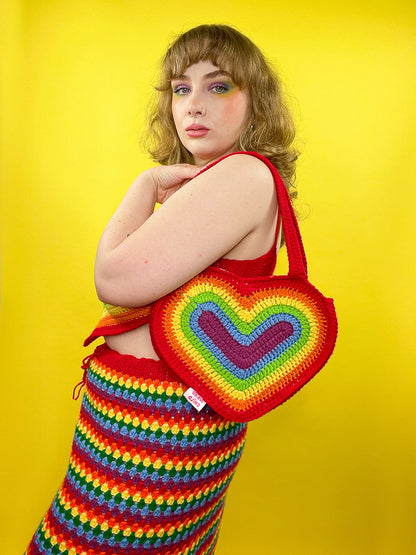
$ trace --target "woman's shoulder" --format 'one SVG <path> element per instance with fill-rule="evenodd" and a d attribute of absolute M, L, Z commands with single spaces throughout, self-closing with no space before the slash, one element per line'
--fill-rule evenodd
<path fill-rule="evenodd" d="M 218 176 L 221 180 L 226 179 L 230 184 L 234 183 L 236 187 L 244 185 L 249 189 L 254 188 L 258 192 L 259 188 L 267 191 L 274 187 L 274 180 L 271 172 L 265 161 L 251 154 L 243 152 L 238 152 L 225 156 L 207 168 L 212 176 Z"/>
<path fill-rule="evenodd" d="M 217 165 L 220 167 L 234 167 L 238 171 L 239 167 L 244 170 L 249 169 L 261 172 L 265 175 L 271 174 L 267 164 L 267 159 L 263 156 L 254 152 L 249 152 L 240 151 L 228 154 L 219 159 L 217 162 L 213 162 L 213 165 Z"/>
<path fill-rule="evenodd" d="M 222 219 L 232 222 L 244 220 L 252 231 L 264 223 L 264 215 L 276 206 L 277 198 L 273 176 L 268 166 L 261 160 L 251 155 L 244 153 L 236 153 L 225 157 L 208 166 L 205 171 L 192 180 L 184 188 L 184 192 L 189 185 L 189 193 L 200 201 L 200 205 L 195 208 L 203 213 L 209 213 L 218 220 Z"/>

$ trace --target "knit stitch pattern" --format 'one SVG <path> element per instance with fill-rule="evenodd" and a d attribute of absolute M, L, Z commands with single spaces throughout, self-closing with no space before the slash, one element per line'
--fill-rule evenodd
<path fill-rule="evenodd" d="M 336 337 L 336 320 L 332 299 L 327 299 L 313 286 L 304 280 L 279 276 L 242 279 L 238 276 L 216 268 L 209 268 L 156 303 L 152 311 L 150 327 L 154 346 L 159 355 L 218 412 L 227 418 L 242 422 L 257 418 L 284 402 L 297 391 L 320 370 L 332 352 Z"/>
<path fill-rule="evenodd" d="M 25 555 L 52 554 L 75 555 L 206 555 L 214 553 L 227 490 L 244 447 L 246 425 L 224 419 L 207 406 L 198 413 L 183 396 L 187 386 L 178 379 L 172 380 L 173 375 L 162 362 L 122 355 L 100 345 L 97 356 L 91 356 L 86 377 L 86 389 L 74 438 L 68 471 L 63 483 L 31 542 Z M 135 368 L 128 370 L 130 361 L 134 361 Z"/>
<path fill-rule="evenodd" d="M 148 323 L 151 311 L 152 304 L 141 307 L 119 307 L 107 303 L 103 303 L 103 311 L 99 321 L 91 334 L 84 340 L 84 346 L 87 346 L 100 336 L 106 336 L 115 335 L 129 331 Z"/>

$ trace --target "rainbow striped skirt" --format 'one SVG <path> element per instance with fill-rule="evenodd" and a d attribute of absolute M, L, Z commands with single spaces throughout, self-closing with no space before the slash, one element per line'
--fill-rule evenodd
<path fill-rule="evenodd" d="M 227 490 L 243 450 L 247 425 L 226 420 L 206 405 L 199 413 L 183 396 L 187 387 L 164 362 L 118 354 L 102 344 L 89 358 L 85 376 L 86 387 L 74 438 L 69 466 L 64 481 L 31 541 L 25 554 L 94 555 L 206 555 L 214 553 Z"/>

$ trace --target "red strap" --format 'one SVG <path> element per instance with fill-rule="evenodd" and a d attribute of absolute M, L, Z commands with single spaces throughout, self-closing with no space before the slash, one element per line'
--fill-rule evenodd
<path fill-rule="evenodd" d="M 278 206 L 278 215 L 277 219 L 275 236 L 274 245 L 274 246 L 277 251 L 277 241 L 279 234 L 280 230 L 281 216 L 280 206 Z M 280 245 L 279 246 L 280 248 Z"/>

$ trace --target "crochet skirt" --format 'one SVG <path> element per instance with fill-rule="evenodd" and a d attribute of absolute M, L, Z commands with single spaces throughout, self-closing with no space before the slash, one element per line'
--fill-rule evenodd
<path fill-rule="evenodd" d="M 205 555 L 214 554 L 227 490 L 244 447 L 247 424 L 226 420 L 206 405 L 199 413 L 184 397 L 187 387 L 164 362 L 124 355 L 111 350 L 104 344 L 89 356 L 85 366 L 84 381 L 86 387 L 76 428 L 69 465 L 64 481 L 33 537 L 25 554 L 94 555 Z"/>

